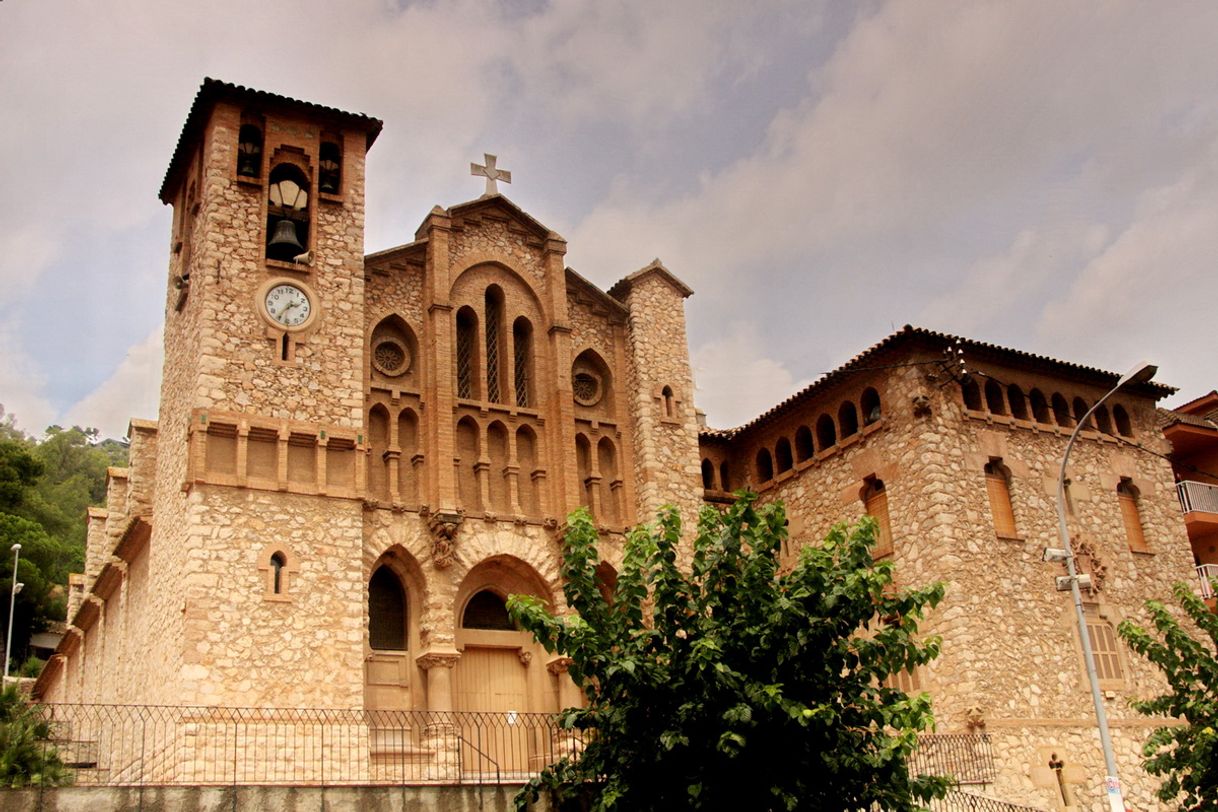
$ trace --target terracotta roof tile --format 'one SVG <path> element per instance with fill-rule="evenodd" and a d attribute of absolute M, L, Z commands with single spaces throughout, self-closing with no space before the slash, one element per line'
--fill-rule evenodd
<path fill-rule="evenodd" d="M 367 135 L 367 146 L 371 147 L 384 125 L 381 120 L 359 113 L 352 113 L 310 102 L 225 82 L 210 78 L 205 78 L 196 95 L 180 135 L 159 193 L 162 202 L 167 203 L 178 178 L 185 171 L 188 160 L 188 149 L 206 123 L 206 117 L 213 103 L 222 98 L 237 99 L 252 105 L 293 107 L 310 115 L 337 120 L 344 125 L 364 129 Z"/>
<path fill-rule="evenodd" d="M 1055 374 L 1092 379 L 1101 384 L 1114 385 L 1120 378 L 1120 374 L 986 342 L 905 324 L 903 329 L 891 334 L 752 420 L 734 429 L 720 431 L 722 436 L 732 436 L 772 419 L 797 403 L 839 381 L 858 370 L 862 363 L 885 351 L 914 340 L 922 340 L 945 345 L 958 344 L 966 351 L 965 358 L 969 364 L 976 363 L 977 356 L 1012 360 L 1021 364 L 1042 367 Z M 1141 385 L 1142 391 L 1158 399 L 1177 392 L 1174 387 L 1156 383 Z"/>

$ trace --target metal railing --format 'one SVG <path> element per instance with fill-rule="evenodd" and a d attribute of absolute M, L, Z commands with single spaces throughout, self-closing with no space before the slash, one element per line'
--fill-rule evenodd
<path fill-rule="evenodd" d="M 556 714 L 508 712 L 452 712 L 242 708 L 82 704 L 44 704 L 33 708 L 50 727 L 51 737 L 43 746 L 55 749 L 77 785 L 140 786 L 203 785 L 389 785 L 521 783 L 563 757 L 577 758 L 584 748 L 585 733 L 561 729 Z M 922 736 L 910 762 L 911 773 L 950 775 L 959 785 L 992 783 L 997 773 L 988 735 L 939 734 Z"/>
<path fill-rule="evenodd" d="M 1207 600 L 1215 598 L 1215 590 L 1211 579 L 1218 579 L 1218 564 L 1203 564 L 1196 567 L 1196 571 L 1199 583 L 1199 592 L 1202 599 Z"/>
<path fill-rule="evenodd" d="M 992 798 L 963 791 L 952 790 L 945 798 L 933 801 L 928 805 L 933 812 L 1045 812 L 1041 808 L 1007 802 Z"/>
<path fill-rule="evenodd" d="M 965 785 L 994 783 L 997 772 L 989 735 L 985 734 L 930 734 L 919 738 L 918 745 L 910 760 L 910 770 L 912 774 L 945 775 L 953 778 L 957 784 Z"/>
<path fill-rule="evenodd" d="M 556 715 L 529 713 L 326 710 L 70 704 L 36 705 L 36 710 L 51 726 L 51 738 L 44 746 L 55 748 L 78 785 L 268 785 L 476 784 L 523 781 L 564 756 L 576 756 L 583 747 L 580 733 L 560 729 Z"/>
<path fill-rule="evenodd" d="M 1218 513 L 1218 486 L 1200 482 L 1185 480 L 1177 483 L 1177 493 L 1183 512 L 1187 513 L 1195 511 Z"/>

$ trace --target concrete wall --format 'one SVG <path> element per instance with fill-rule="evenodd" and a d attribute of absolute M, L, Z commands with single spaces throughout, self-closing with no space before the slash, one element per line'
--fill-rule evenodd
<path fill-rule="evenodd" d="M 145 810 L 149 812 L 231 812 L 245 810 L 264 812 L 443 812 L 495 812 L 511 810 L 518 786 L 456 787 L 286 787 L 74 787 L 50 789 L 0 790 L 0 809 L 45 812 L 103 812 L 107 810 Z M 531 807 L 534 812 L 550 812 L 551 805 L 544 799 Z"/>

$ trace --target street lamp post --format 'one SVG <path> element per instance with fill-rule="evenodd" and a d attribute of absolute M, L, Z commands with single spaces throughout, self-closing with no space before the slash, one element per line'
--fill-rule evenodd
<path fill-rule="evenodd" d="M 1077 623 L 1097 721 L 1107 774 L 1105 786 L 1111 812 L 1125 812 L 1124 804 L 1104 702 L 1100 691 L 1093 650 L 1086 623 L 1079 581 L 1067 523 L 1065 488 L 1067 462 L 1073 446 L 1080 432 L 1092 415 L 1101 404 L 1125 385 L 1150 381 L 1158 368 L 1148 363 L 1141 363 L 1124 375 L 1112 389 L 1097 401 L 1078 421 L 1068 441 L 1063 455 L 1058 479 L 1057 504 L 1060 537 L 1075 609 Z M 1051 551 L 1046 551 L 1046 560 L 1053 560 L 1057 556 L 1050 556 Z"/>
<path fill-rule="evenodd" d="M 4 669 L 4 682 L 7 683 L 10 669 L 10 660 L 12 633 L 16 594 L 20 591 L 21 585 L 17 581 L 18 565 L 21 547 L 20 543 L 14 543 L 11 548 L 14 553 L 14 559 L 12 577 L 12 583 L 10 595 L 10 609 L 8 619 L 7 636 Z"/>

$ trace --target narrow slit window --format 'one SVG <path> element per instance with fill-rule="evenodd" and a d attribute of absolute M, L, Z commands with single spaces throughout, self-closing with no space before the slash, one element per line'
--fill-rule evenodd
<path fill-rule="evenodd" d="M 984 467 L 988 495 L 996 535 L 1001 538 L 1016 538 L 1017 533 L 1010 493 L 1008 473 L 1000 460 L 993 460 Z"/>
<path fill-rule="evenodd" d="M 277 552 L 272 555 L 270 562 L 272 571 L 272 593 L 278 595 L 283 593 L 283 572 L 286 565 L 286 560 L 282 553 Z"/>

